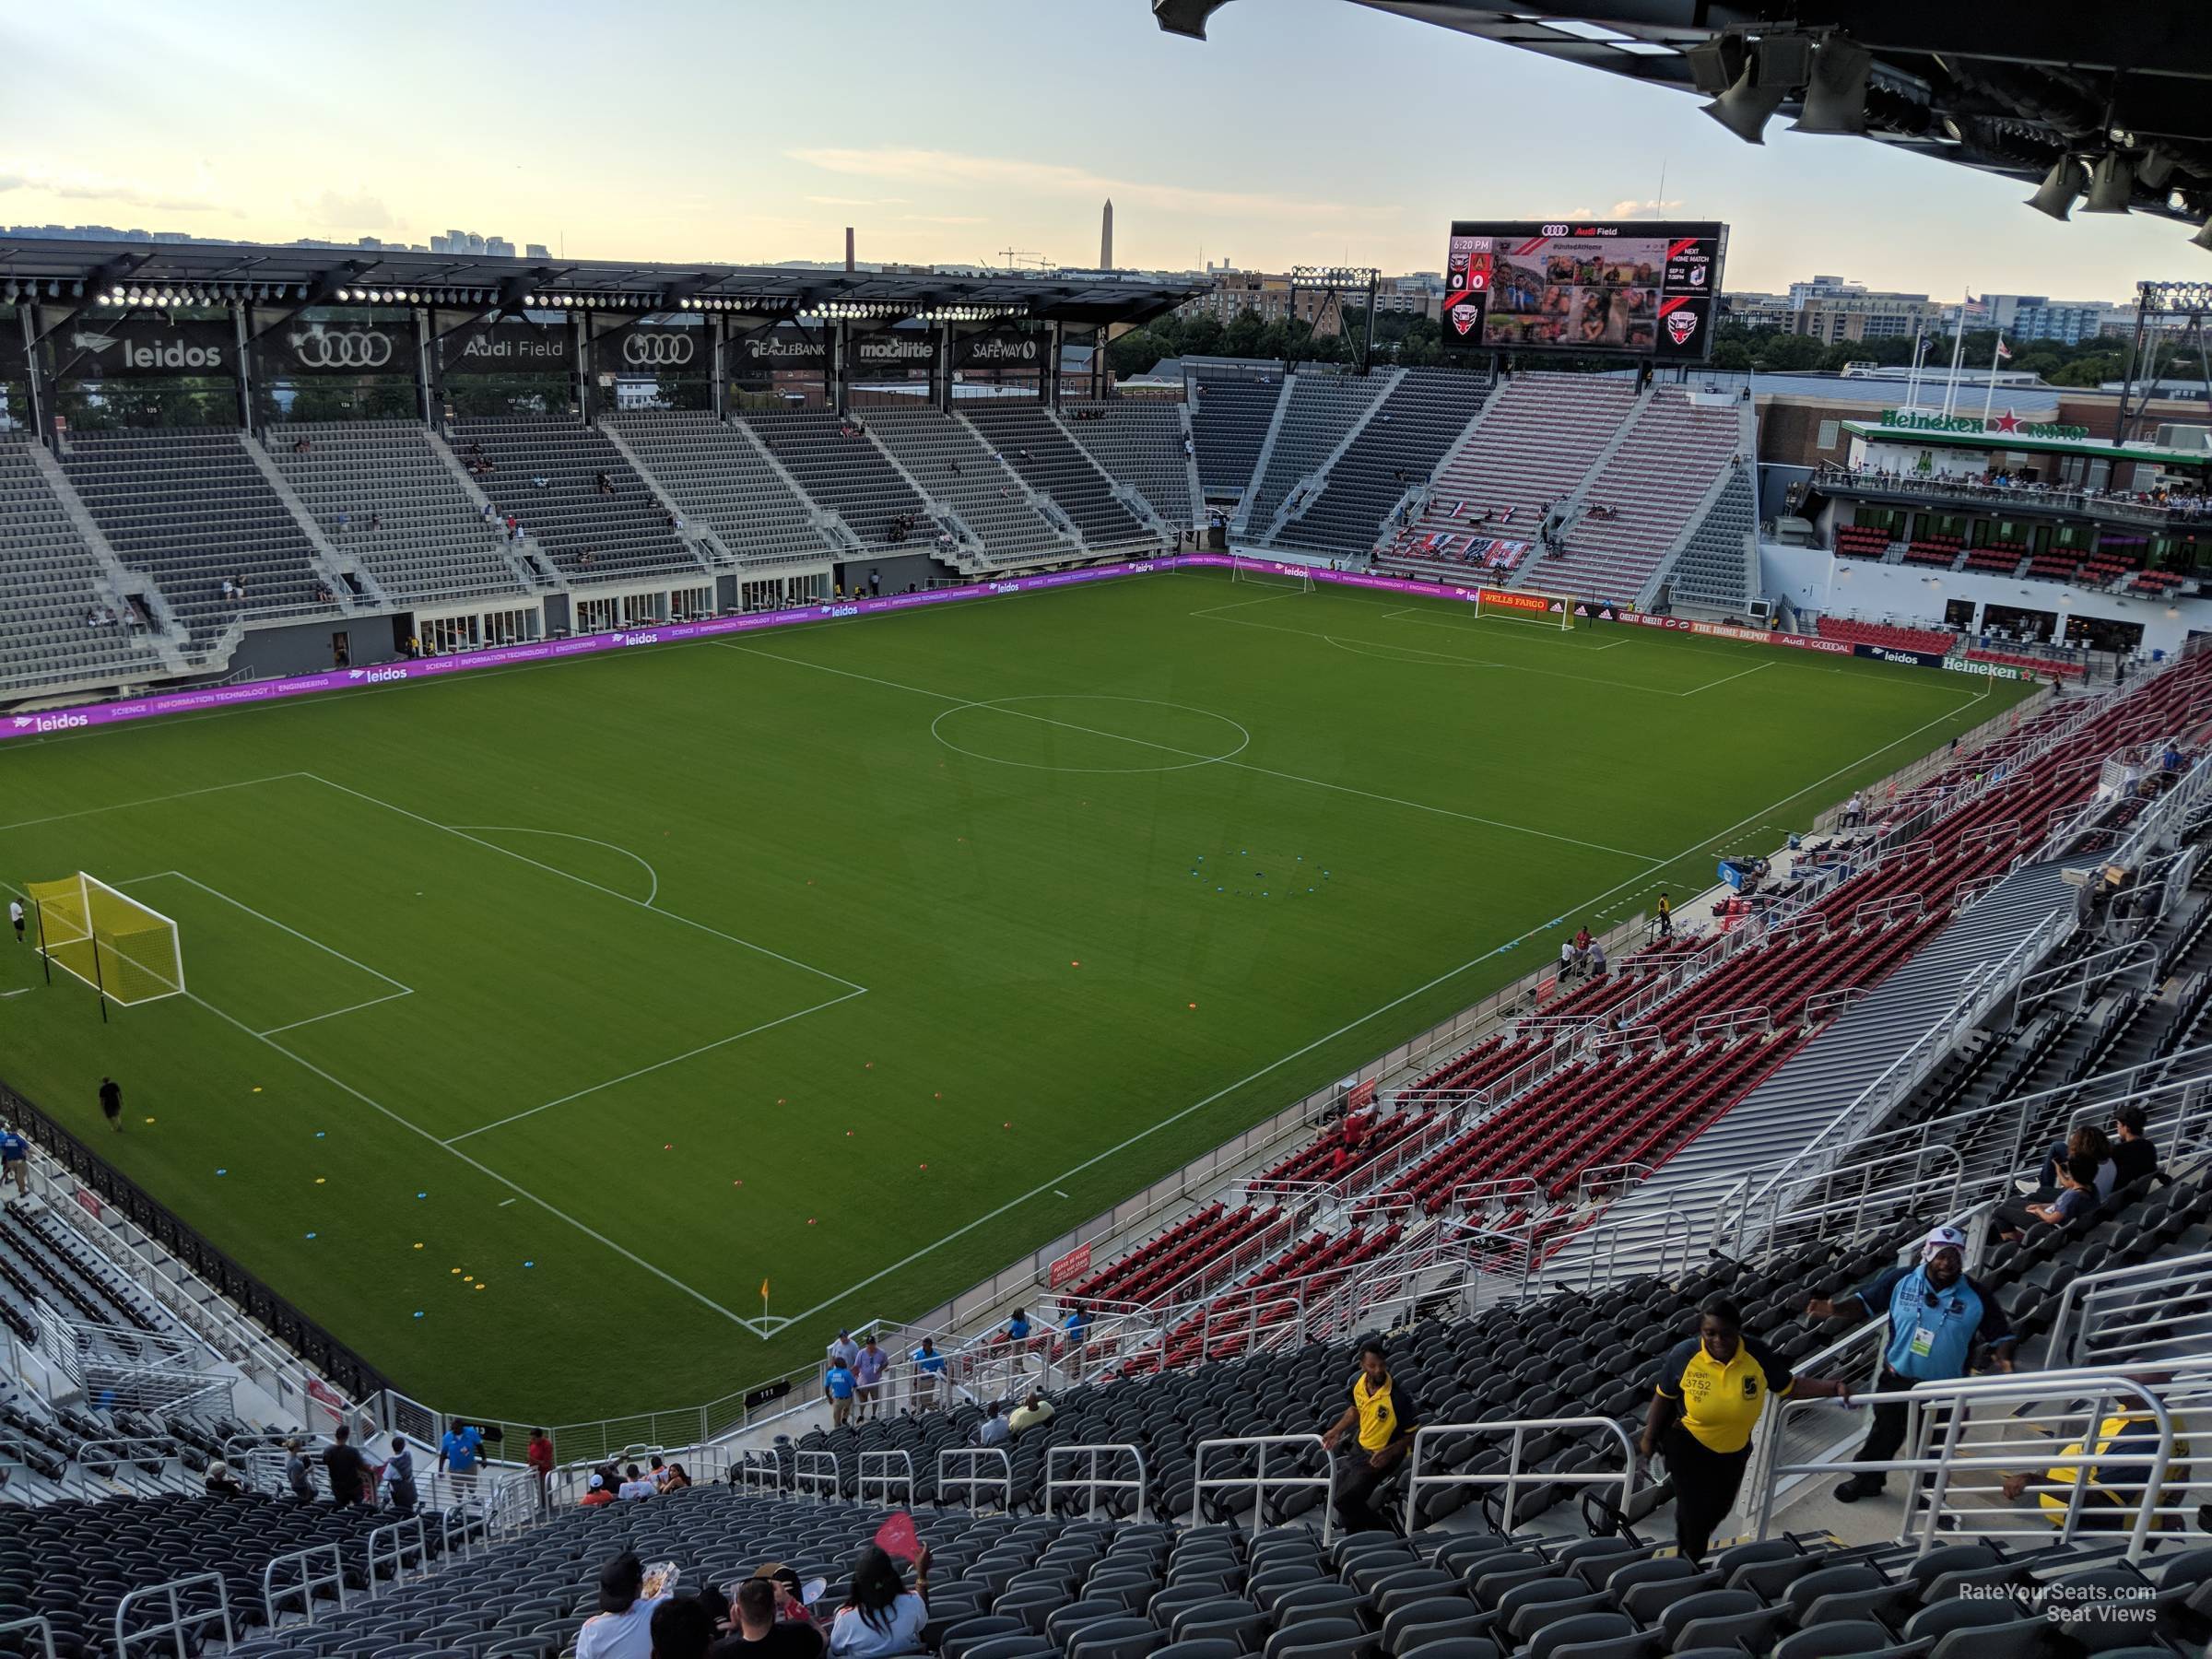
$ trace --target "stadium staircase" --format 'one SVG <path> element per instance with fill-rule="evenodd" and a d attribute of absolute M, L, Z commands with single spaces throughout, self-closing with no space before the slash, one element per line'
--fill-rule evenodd
<path fill-rule="evenodd" d="M 868 433 L 901 465 L 903 471 L 958 524 L 959 538 L 983 563 L 997 567 L 1079 558 L 1083 547 L 1074 533 L 1017 471 L 998 461 L 966 423 L 927 409 L 880 409 L 868 413 Z"/>
<path fill-rule="evenodd" d="M 1322 469 L 1299 509 L 1284 511 L 1267 539 L 1276 547 L 1357 560 L 1371 553 L 1402 504 L 1423 499 L 1441 458 L 1462 441 L 1481 411 L 1490 385 L 1488 375 L 1418 369 L 1404 371 Z"/>
<path fill-rule="evenodd" d="M 641 411 L 608 416 L 600 425 L 688 520 L 706 527 L 739 569 L 747 571 L 825 560 L 841 549 L 822 526 L 817 508 L 804 499 L 740 429 L 704 412 Z"/>
<path fill-rule="evenodd" d="M 747 414 L 740 421 L 811 500 L 836 514 L 859 548 L 870 553 L 929 552 L 938 530 L 927 501 L 888 453 L 850 421 L 834 414 L 807 410 Z M 894 520 L 909 516 L 914 527 L 894 541 Z"/>
<path fill-rule="evenodd" d="M 465 457 L 479 446 L 495 469 L 480 485 L 500 515 L 514 517 L 525 534 L 524 550 L 544 561 L 548 575 L 582 586 L 661 578 L 704 580 L 709 569 L 699 552 L 666 522 L 666 512 L 646 483 L 602 432 L 575 420 L 554 418 L 514 417 L 455 422 L 451 443 Z M 603 495 L 596 481 L 604 473 L 614 490 Z"/>
<path fill-rule="evenodd" d="M 182 632 L 158 625 L 168 610 L 146 578 L 123 567 L 44 450 L 23 432 L 0 433 L 0 690 L 52 694 L 181 672 L 185 666 L 176 644 Z M 98 613 L 116 618 L 93 625 Z"/>
<path fill-rule="evenodd" d="M 1747 458 L 1757 453 L 1749 405 L 1733 397 L 1715 403 L 1678 386 L 1656 386 L 1642 395 L 1614 442 L 1556 515 L 1555 546 L 1521 565 L 1515 584 L 1619 604 L 1646 604 Z"/>
<path fill-rule="evenodd" d="M 1636 409 L 1636 392 L 1629 381 L 1555 373 L 1525 373 L 1513 376 L 1495 392 L 1459 448 L 1441 465 L 1427 511 L 1376 558 L 1383 570 L 1461 579 L 1480 573 L 1501 578 L 1531 556 L 1524 552 L 1506 563 L 1488 562 L 1468 544 L 1486 539 L 1534 549 L 1547 513 L 1575 494 L 1621 435 Z"/>
<path fill-rule="evenodd" d="M 464 488 L 425 428 L 410 421 L 351 421 L 267 427 L 262 438 L 264 453 L 306 515 L 335 546 L 335 556 L 363 571 L 369 590 L 399 604 L 417 606 L 524 596 L 530 592 L 501 533 L 482 511 L 485 499 Z M 295 453 L 299 441 L 309 443 L 307 453 Z"/>
<path fill-rule="evenodd" d="M 1231 523 L 1232 533 L 1240 542 L 1264 544 L 1270 541 L 1284 512 L 1295 507 L 1302 509 L 1325 473 L 1405 371 L 1395 371 L 1358 378 L 1334 372 L 1302 371 L 1292 375 L 1249 490 Z"/>
<path fill-rule="evenodd" d="M 1197 522 L 1196 505 L 1201 497 L 1195 487 L 1194 465 L 1182 446 L 1189 430 L 1182 405 L 1124 401 L 1065 404 L 1058 412 L 1059 425 L 1116 481 L 1143 499 L 1154 519 L 1171 529 L 1188 529 Z"/>
<path fill-rule="evenodd" d="M 1247 494 L 1257 473 L 1286 394 L 1285 377 L 1278 373 L 1262 381 L 1220 374 L 1209 376 L 1200 370 L 1187 379 L 1192 403 L 1191 421 L 1203 494 L 1207 500 L 1239 500 Z"/>
<path fill-rule="evenodd" d="M 347 615 L 382 613 L 394 603 L 371 572 L 326 531 L 253 435 L 241 431 L 237 436 L 240 444 L 270 489 L 287 507 L 308 542 L 314 569 L 330 601 Z"/>
<path fill-rule="evenodd" d="M 1140 517 L 1122 497 L 1122 487 L 1089 453 L 1070 439 L 1065 428 L 1041 407 L 1001 406 L 959 410 L 954 418 L 968 426 L 983 444 L 1040 495 L 1049 499 L 1065 517 L 1081 545 L 1093 554 L 1156 549 L 1162 540 L 1159 517 Z"/>

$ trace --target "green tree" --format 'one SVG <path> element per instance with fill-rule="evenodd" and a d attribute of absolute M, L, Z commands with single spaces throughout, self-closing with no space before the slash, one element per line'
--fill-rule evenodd
<path fill-rule="evenodd" d="M 1818 367 L 1828 351 L 1821 342 L 1810 336 L 1777 333 L 1762 338 L 1755 355 L 1755 367 L 1763 371 L 1806 371 Z"/>
<path fill-rule="evenodd" d="M 1717 370 L 1735 371 L 1747 371 L 1753 367 L 1753 352 L 1750 346 L 1739 339 L 1724 339 L 1716 342 L 1712 351 L 1712 366 Z"/>

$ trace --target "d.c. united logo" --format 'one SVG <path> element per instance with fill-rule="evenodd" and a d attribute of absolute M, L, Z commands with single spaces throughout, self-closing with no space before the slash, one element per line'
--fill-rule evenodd
<path fill-rule="evenodd" d="M 1678 347 L 1684 345 L 1694 333 L 1698 324 L 1698 317 L 1693 312 L 1678 311 L 1668 314 L 1665 319 L 1667 331 L 1673 343 Z"/>
<path fill-rule="evenodd" d="M 1464 336 L 1469 333 L 1478 320 L 1479 312 L 1477 307 L 1467 303 L 1462 303 L 1453 307 L 1450 313 L 1452 323 L 1459 334 Z"/>

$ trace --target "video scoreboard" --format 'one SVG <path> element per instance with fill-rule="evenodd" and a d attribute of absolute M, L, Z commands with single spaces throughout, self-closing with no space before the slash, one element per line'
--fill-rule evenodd
<path fill-rule="evenodd" d="M 1618 353 L 1674 361 L 1702 361 L 1708 355 L 1728 231 L 1724 224 L 1583 220 L 1545 223 L 1455 221 L 1451 228 L 1441 325 L 1445 346 L 1463 350 L 1522 350 Z"/>

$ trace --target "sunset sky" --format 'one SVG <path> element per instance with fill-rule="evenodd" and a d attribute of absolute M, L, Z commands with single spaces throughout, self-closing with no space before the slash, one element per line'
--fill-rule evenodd
<path fill-rule="evenodd" d="M 249 6 L 226 1 L 74 0 L 0 16 L 0 223 L 88 222 L 253 240 L 371 235 L 421 243 L 449 226 L 545 243 L 570 257 L 748 261 L 838 257 L 848 223 L 869 261 L 1001 263 L 1007 248 L 1075 266 L 1095 262 L 1100 201 L 1115 200 L 1118 265 L 1182 269 L 1227 258 L 1248 269 L 1326 262 L 1438 270 L 1450 218 L 1665 216 L 1721 218 L 1734 226 L 1728 287 L 1769 290 L 1818 271 L 1947 298 L 1965 288 L 2122 300 L 2138 278 L 2205 275 L 2185 225 L 2141 217 L 2053 222 L 2021 206 L 2022 185 L 1846 138 L 1792 138 L 1777 122 L 1764 148 L 1744 146 L 1698 112 L 1697 101 L 1331 0 L 1239 0 L 1216 15 L 1206 44 L 1160 34 L 1144 0 L 628 0 L 622 5 L 512 4 Z"/>

